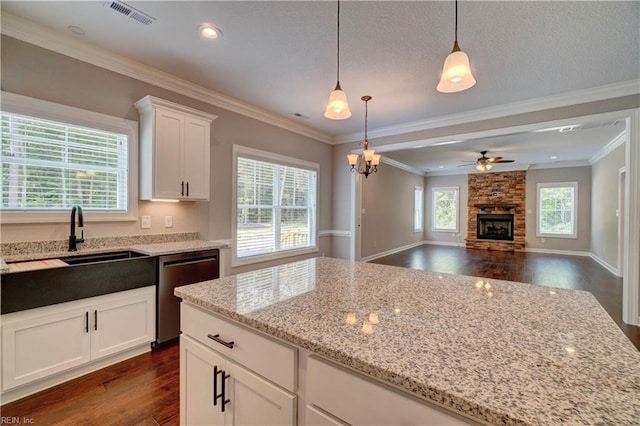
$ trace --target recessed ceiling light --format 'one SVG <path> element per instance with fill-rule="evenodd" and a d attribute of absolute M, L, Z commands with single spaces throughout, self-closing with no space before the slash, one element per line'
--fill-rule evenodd
<path fill-rule="evenodd" d="M 205 23 L 203 23 L 200 27 L 200 32 L 203 37 L 210 39 L 215 39 L 219 38 L 223 35 L 221 30 L 209 24 Z"/>
<path fill-rule="evenodd" d="M 439 169 L 443 169 L 445 167 L 441 165 L 440 167 L 439 165 Z"/>
<path fill-rule="evenodd" d="M 75 35 L 79 36 L 83 36 L 85 35 L 85 31 L 80 27 L 76 26 L 68 26 L 67 29 Z"/>
<path fill-rule="evenodd" d="M 559 158 L 556 156 L 551 156 L 550 158 L 551 160 L 555 160 Z"/>

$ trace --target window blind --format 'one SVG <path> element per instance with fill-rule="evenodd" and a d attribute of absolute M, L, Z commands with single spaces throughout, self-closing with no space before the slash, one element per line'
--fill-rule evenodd
<path fill-rule="evenodd" d="M 127 210 L 128 160 L 128 139 L 127 135 L 10 113 L 1 112 L 2 205 L 3 210 L 65 210 L 77 204 L 88 210 L 123 211 Z"/>
<path fill-rule="evenodd" d="M 238 156 L 237 163 L 237 217 L 236 247 L 238 258 L 268 254 L 288 250 L 311 247 L 316 246 L 316 214 L 317 172 L 282 164 Z"/>

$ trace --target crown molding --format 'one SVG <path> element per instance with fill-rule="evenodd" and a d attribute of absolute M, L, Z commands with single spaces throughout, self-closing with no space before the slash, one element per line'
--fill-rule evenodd
<path fill-rule="evenodd" d="M 530 170 L 536 169 L 536 170 L 540 169 L 563 168 L 580 167 L 591 166 L 592 163 L 589 161 L 578 161 L 564 162 L 560 161 L 560 162 L 547 163 L 535 164 L 530 166 Z"/>
<path fill-rule="evenodd" d="M 498 118 L 549 109 L 563 107 L 625 96 L 640 94 L 640 78 L 576 91 L 568 92 L 507 104 L 437 117 L 369 130 L 369 138 L 371 139 L 390 136 L 479 121 Z M 353 133 L 340 136 L 333 139 L 333 144 L 341 144 L 355 141 L 359 139 L 361 133 Z"/>
<path fill-rule="evenodd" d="M 627 132 L 628 131 L 624 130 L 613 139 L 609 143 L 603 147 L 593 156 L 589 159 L 589 163 L 592 165 L 600 160 L 613 151 L 617 148 L 625 143 L 627 139 Z"/>
<path fill-rule="evenodd" d="M 327 134 L 303 125 L 281 116 L 245 103 L 207 88 L 200 86 L 157 69 L 129 59 L 106 50 L 80 41 L 50 29 L 35 25 L 34 23 L 6 12 L 2 12 L 1 23 L 1 33 L 20 40 L 73 58 L 168 90 L 247 117 L 326 143 L 332 143 L 332 138 Z"/>
<path fill-rule="evenodd" d="M 426 175 L 424 171 L 413 167 L 406 164 L 390 158 L 383 156 L 381 158 L 381 162 L 397 168 L 417 175 L 422 176 Z"/>

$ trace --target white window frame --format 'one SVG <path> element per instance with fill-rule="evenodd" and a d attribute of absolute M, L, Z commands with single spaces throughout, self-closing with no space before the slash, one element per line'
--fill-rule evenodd
<path fill-rule="evenodd" d="M 422 186 L 414 186 L 414 215 L 413 219 L 414 223 L 414 233 L 418 233 L 423 231 L 424 227 L 424 190 Z M 420 203 L 417 203 L 416 200 L 418 193 L 420 193 Z"/>
<path fill-rule="evenodd" d="M 319 250 L 319 209 L 320 175 L 320 168 L 319 164 L 282 155 L 247 147 L 239 145 L 233 145 L 232 192 L 232 201 L 231 205 L 232 211 L 232 257 L 231 261 L 232 267 L 240 266 L 269 261 L 318 252 Z M 299 168 L 308 169 L 316 172 L 315 226 L 315 246 L 298 249 L 292 249 L 261 255 L 257 255 L 238 259 L 237 252 L 237 177 L 238 156 L 249 157 L 257 160 Z"/>
<path fill-rule="evenodd" d="M 435 232 L 459 233 L 460 209 L 460 186 L 452 186 L 450 187 L 432 187 L 431 210 L 431 230 Z M 451 191 L 455 192 L 456 210 L 456 224 L 455 229 L 445 229 L 436 227 L 436 194 L 439 192 L 451 192 Z"/>
<path fill-rule="evenodd" d="M 553 238 L 564 238 L 577 239 L 578 229 L 578 216 L 577 212 L 578 208 L 578 184 L 577 180 L 572 182 L 561 182 L 541 183 L 537 183 L 537 189 L 536 194 L 537 198 L 536 215 L 536 237 Z M 573 208 L 572 214 L 573 218 L 573 227 L 572 234 L 546 233 L 541 230 L 541 221 L 542 217 L 541 212 L 542 197 L 540 195 L 541 189 L 548 188 L 558 188 L 560 187 L 572 187 L 574 191 Z"/>
<path fill-rule="evenodd" d="M 138 122 L 64 105 L 2 91 L 2 111 L 17 114 L 117 133 L 126 134 L 128 139 L 128 184 L 127 207 L 126 211 L 114 212 L 103 210 L 91 210 L 87 209 L 83 211 L 84 221 L 92 222 L 135 221 L 138 215 Z M 2 211 L 0 223 L 51 223 L 68 222 L 70 217 L 70 210 L 30 210 L 20 210 Z"/>

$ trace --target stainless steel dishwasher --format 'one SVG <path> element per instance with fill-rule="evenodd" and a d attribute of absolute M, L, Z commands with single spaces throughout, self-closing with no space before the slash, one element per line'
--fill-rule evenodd
<path fill-rule="evenodd" d="M 180 286 L 218 278 L 219 274 L 219 250 L 215 249 L 171 255 L 159 256 L 159 268 L 157 292 L 157 303 L 156 340 L 151 346 L 155 348 L 178 337 L 180 333 L 180 299 L 174 295 L 174 288 Z"/>

